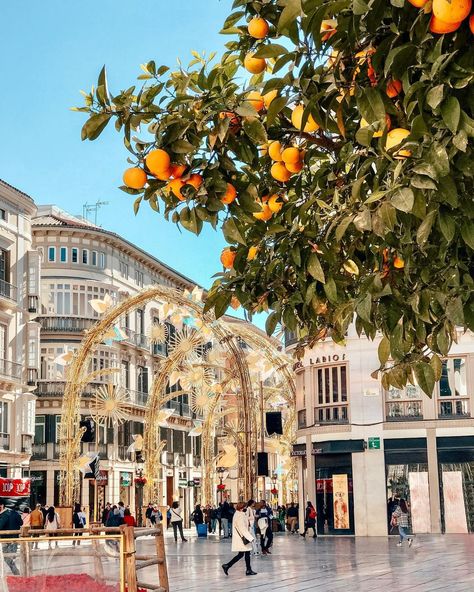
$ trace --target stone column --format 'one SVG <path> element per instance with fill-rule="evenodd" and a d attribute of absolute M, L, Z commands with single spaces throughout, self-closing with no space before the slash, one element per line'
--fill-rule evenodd
<path fill-rule="evenodd" d="M 441 532 L 441 523 L 440 518 L 441 514 L 440 501 L 440 489 L 438 465 L 438 460 L 436 440 L 436 428 L 427 428 L 427 446 L 428 468 L 429 489 L 430 499 L 431 529 L 431 533 L 436 534 Z"/>
<path fill-rule="evenodd" d="M 316 508 L 316 484 L 315 461 L 315 455 L 312 454 L 312 445 L 311 436 L 309 433 L 306 437 L 306 494 L 303 504 L 300 504 L 300 530 L 304 530 L 304 520 L 306 501 L 311 501 Z"/>
<path fill-rule="evenodd" d="M 304 457 L 300 456 L 301 457 L 297 457 L 298 493 L 299 515 L 299 524 L 301 530 L 301 525 L 304 525 L 304 511 L 306 495 L 305 471 L 304 464 Z"/>

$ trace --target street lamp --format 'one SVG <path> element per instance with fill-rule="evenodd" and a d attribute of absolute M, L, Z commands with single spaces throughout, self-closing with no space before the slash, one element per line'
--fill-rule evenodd
<path fill-rule="evenodd" d="M 136 461 L 137 465 L 135 473 L 136 499 L 136 509 L 137 525 L 142 527 L 142 523 L 143 517 L 142 518 L 143 497 L 143 490 L 147 480 L 144 474 L 144 470 L 143 466 L 144 462 L 142 457 L 141 452 L 136 452 Z"/>
<path fill-rule="evenodd" d="M 223 501 L 223 494 L 225 490 L 225 484 L 222 482 L 227 478 L 228 474 L 228 470 L 227 472 L 224 467 L 218 467 L 217 470 L 219 481 L 217 488 L 220 493 L 220 503 L 224 502 Z"/>

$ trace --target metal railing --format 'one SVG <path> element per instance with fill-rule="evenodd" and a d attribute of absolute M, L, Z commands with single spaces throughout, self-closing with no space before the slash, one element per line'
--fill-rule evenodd
<path fill-rule="evenodd" d="M 36 319 L 40 324 L 43 331 L 71 333 L 80 333 L 89 329 L 97 322 L 97 319 L 91 318 L 68 316 L 43 316 Z"/>
<path fill-rule="evenodd" d="M 30 386 L 35 386 L 37 382 L 38 376 L 38 369 L 36 368 L 27 368 L 27 384 Z"/>
<path fill-rule="evenodd" d="M 30 313 L 34 313 L 38 312 L 39 306 L 39 297 L 35 295 L 29 295 L 28 298 L 28 310 Z"/>
<path fill-rule="evenodd" d="M 167 344 L 165 343 L 154 343 L 153 345 L 152 343 L 151 351 L 152 355 L 166 356 L 167 354 Z"/>
<path fill-rule="evenodd" d="M 66 385 L 66 381 L 59 381 L 39 380 L 37 384 L 37 388 L 35 392 L 36 395 L 46 397 L 46 396 L 61 397 L 64 395 Z M 85 387 L 81 394 L 81 396 L 86 398 L 95 396 L 96 389 L 104 383 L 96 382 L 85 384 Z"/>
<path fill-rule="evenodd" d="M 0 449 L 3 450 L 9 450 L 10 448 L 10 434 L 2 433 L 0 433 Z"/>
<path fill-rule="evenodd" d="M 32 448 L 32 460 L 42 460 L 47 458 L 47 445 L 46 443 L 36 444 L 38 443 L 33 443 Z"/>
<path fill-rule="evenodd" d="M 11 378 L 19 380 L 21 379 L 22 372 L 22 368 L 21 364 L 8 360 L 0 358 L 0 375 Z"/>
<path fill-rule="evenodd" d="M 127 327 L 120 327 L 120 328 L 126 336 L 126 337 L 123 341 L 144 349 L 150 349 L 150 342 L 148 337 L 144 334 L 138 333 Z"/>
<path fill-rule="evenodd" d="M 423 406 L 422 401 L 391 401 L 386 403 L 386 421 L 404 421 L 423 420 Z"/>
<path fill-rule="evenodd" d="M 349 424 L 348 413 L 348 407 L 347 403 L 342 405 L 337 405 L 318 407 L 314 407 L 314 422 L 321 424 Z"/>
<path fill-rule="evenodd" d="M 2 279 L 0 279 L 0 297 L 6 298 L 16 302 L 18 295 L 18 291 L 17 287 Z"/>
<path fill-rule="evenodd" d="M 125 445 L 119 445 L 118 448 L 118 456 L 120 460 L 125 461 L 130 461 L 131 459 L 131 454 L 133 453 L 127 452 L 129 446 Z"/>
<path fill-rule="evenodd" d="M 438 419 L 452 419 L 467 418 L 471 417 L 469 399 L 467 398 L 458 399 L 454 398 L 446 400 L 440 398 L 438 401 Z"/>

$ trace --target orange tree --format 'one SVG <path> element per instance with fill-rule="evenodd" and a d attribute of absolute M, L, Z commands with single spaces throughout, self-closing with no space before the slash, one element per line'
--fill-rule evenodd
<path fill-rule="evenodd" d="M 268 310 L 267 331 L 272 334 L 277 324 L 299 332 L 301 348 L 329 334 L 341 343 L 352 320 L 358 331 L 372 338 L 381 331 L 379 354 L 383 385 L 401 388 L 414 380 L 429 394 L 441 372 L 441 357 L 447 354 L 459 327 L 474 329 L 472 255 L 474 247 L 473 174 L 474 99 L 471 0 L 236 0 L 221 33 L 231 36 L 219 61 L 196 54 L 189 66 L 172 71 L 151 61 L 141 66 L 140 84 L 114 95 L 108 90 L 105 69 L 80 110 L 90 114 L 82 130 L 83 139 L 95 140 L 111 120 L 123 135 L 131 166 L 124 174 L 123 190 L 134 197 L 135 212 L 144 204 L 197 235 L 205 223 L 221 229 L 230 246 L 220 256 L 224 267 L 209 292 L 205 306 L 220 315 L 236 301 L 249 311 Z"/>

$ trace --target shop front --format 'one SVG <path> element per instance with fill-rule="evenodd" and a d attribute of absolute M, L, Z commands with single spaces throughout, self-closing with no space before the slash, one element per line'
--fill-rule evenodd
<path fill-rule="evenodd" d="M 30 471 L 31 486 L 30 507 L 33 509 L 39 503 L 43 505 L 46 504 L 47 498 L 47 471 Z"/>
<path fill-rule="evenodd" d="M 119 478 L 119 499 L 127 506 L 131 504 L 131 491 L 133 483 L 133 473 L 124 471 L 120 471 Z"/>

